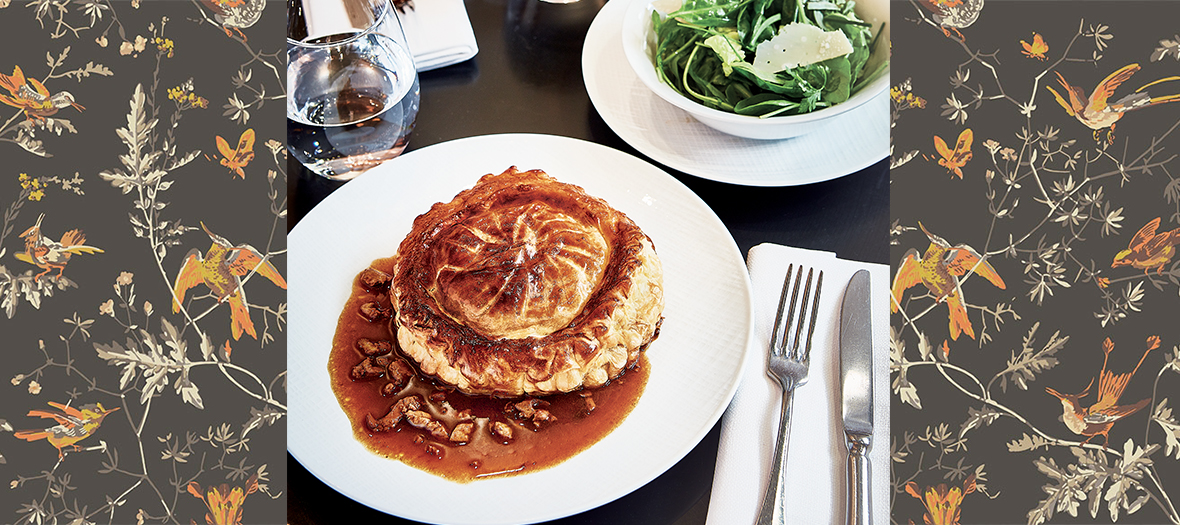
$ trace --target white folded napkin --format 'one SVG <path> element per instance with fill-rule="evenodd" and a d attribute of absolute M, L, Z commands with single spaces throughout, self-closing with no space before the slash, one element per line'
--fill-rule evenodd
<path fill-rule="evenodd" d="M 463 0 L 414 0 L 414 9 L 399 15 L 418 71 L 422 72 L 465 61 L 475 56 L 478 51 L 477 43 Z"/>
<path fill-rule="evenodd" d="M 446 66 L 467 60 L 475 56 L 479 50 L 463 0 L 415 0 L 413 9 L 406 9 L 406 13 L 398 13 L 417 71 L 421 72 Z M 360 30 L 349 17 L 343 3 L 338 0 L 304 0 L 303 4 L 308 16 L 308 32 L 312 37 Z"/>
<path fill-rule="evenodd" d="M 823 286 L 812 345 L 808 382 L 795 390 L 787 463 L 786 522 L 797 524 L 845 524 L 847 449 L 843 431 L 839 361 L 840 308 L 849 279 L 858 269 L 870 270 L 872 291 L 874 429 L 871 450 L 872 524 L 889 524 L 889 411 L 888 318 L 889 266 L 836 259 L 835 254 L 764 243 L 751 249 L 747 261 L 752 283 L 755 312 L 755 336 L 737 393 L 724 415 L 707 521 L 709 525 L 753 524 L 767 486 L 780 413 L 781 388 L 767 373 L 767 349 L 787 267 L 792 263 L 824 271 Z"/>

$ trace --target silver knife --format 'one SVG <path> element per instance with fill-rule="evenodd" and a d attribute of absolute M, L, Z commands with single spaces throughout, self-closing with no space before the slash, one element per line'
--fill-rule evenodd
<path fill-rule="evenodd" d="M 870 273 L 866 270 L 860 270 L 853 275 L 846 290 L 841 310 L 840 339 L 840 359 L 842 394 L 842 414 L 849 453 L 847 468 L 847 523 L 851 525 L 870 525 L 871 494 L 870 489 L 871 470 L 868 455 L 870 449 L 873 425 L 872 406 L 872 339 L 870 297 Z"/>

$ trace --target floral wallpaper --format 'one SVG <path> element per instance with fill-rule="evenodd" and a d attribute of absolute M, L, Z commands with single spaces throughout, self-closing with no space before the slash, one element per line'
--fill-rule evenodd
<path fill-rule="evenodd" d="M 0 172 L 0 342 L 3 378 L 0 405 L 0 522 L 21 524 L 282 523 L 285 519 L 286 312 L 285 275 L 286 160 L 282 113 L 284 92 L 282 43 L 275 37 L 285 14 L 282 4 L 260 0 L 143 1 L 101 0 L 0 0 Z"/>
<path fill-rule="evenodd" d="M 891 332 L 892 430 L 892 523 L 1180 523 L 1180 325 L 1176 321 L 1180 306 L 1180 159 L 1180 46 L 1173 6 L 1157 2 L 1007 2 L 975 0 L 907 0 L 892 2 L 893 41 L 891 231 L 893 267 Z"/>

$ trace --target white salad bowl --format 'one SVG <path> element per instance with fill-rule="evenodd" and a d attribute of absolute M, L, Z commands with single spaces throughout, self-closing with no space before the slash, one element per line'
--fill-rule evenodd
<path fill-rule="evenodd" d="M 652 19 L 652 0 L 630 0 L 622 31 L 623 47 L 629 64 L 643 83 L 663 100 L 687 112 L 700 122 L 721 132 L 745 138 L 769 140 L 790 138 L 814 131 L 838 116 L 860 106 L 886 90 L 889 84 L 889 71 L 885 71 L 842 103 L 800 115 L 782 115 L 765 118 L 736 114 L 710 108 L 677 92 L 659 79 L 653 58 L 656 45 Z M 889 0 L 858 0 L 854 10 L 860 18 L 877 28 L 889 20 Z M 888 58 L 890 27 L 886 23 L 866 66 L 866 71 L 872 71 Z M 884 120 L 881 125 L 888 125 Z"/>

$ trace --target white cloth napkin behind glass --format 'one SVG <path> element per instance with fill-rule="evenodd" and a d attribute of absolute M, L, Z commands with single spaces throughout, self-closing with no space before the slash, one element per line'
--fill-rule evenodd
<path fill-rule="evenodd" d="M 475 56 L 479 50 L 463 0 L 415 0 L 413 9 L 406 9 L 406 13 L 398 13 L 417 71 L 421 72 L 446 66 L 467 60 Z M 304 7 L 308 15 L 310 36 L 324 35 L 356 30 L 348 20 L 343 4 L 338 0 L 304 0 Z"/>
<path fill-rule="evenodd" d="M 872 523 L 889 523 L 889 409 L 888 318 L 889 266 L 836 259 L 835 254 L 762 243 L 751 249 L 747 258 L 755 304 L 755 340 L 738 391 L 723 417 L 720 443 L 707 520 L 708 525 L 753 524 L 767 485 L 780 414 L 781 388 L 766 372 L 767 349 L 787 266 L 792 263 L 825 271 L 823 286 L 812 347 L 808 382 L 795 390 L 791 430 L 786 467 L 787 474 L 786 521 L 793 524 L 845 524 L 847 451 L 841 411 L 839 356 L 839 314 L 849 279 L 859 268 L 871 271 L 873 344 L 874 428 L 870 459 L 872 470 Z"/>
<path fill-rule="evenodd" d="M 414 0 L 414 10 L 407 9 L 405 14 L 399 14 L 418 72 L 426 71 L 465 61 L 475 56 L 478 51 L 477 44 L 463 0 Z"/>

